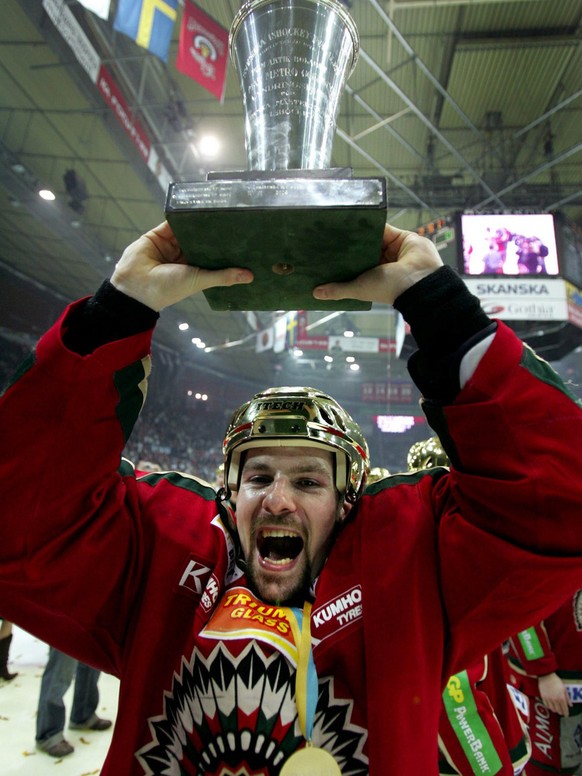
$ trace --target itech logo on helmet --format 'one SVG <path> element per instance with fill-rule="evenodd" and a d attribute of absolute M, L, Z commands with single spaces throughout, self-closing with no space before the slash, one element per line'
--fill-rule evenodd
<path fill-rule="evenodd" d="M 257 411 L 270 411 L 274 410 L 299 411 L 305 408 L 305 402 L 301 401 L 280 400 L 278 401 L 269 401 L 259 402 L 257 405 Z"/>

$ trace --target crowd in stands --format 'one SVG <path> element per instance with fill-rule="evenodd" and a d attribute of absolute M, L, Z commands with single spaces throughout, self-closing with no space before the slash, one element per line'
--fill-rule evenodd
<path fill-rule="evenodd" d="M 164 407 L 161 401 L 147 401 L 124 451 L 124 456 L 136 464 L 141 460 L 154 461 L 161 471 L 174 470 L 195 475 L 212 483 L 215 479 L 217 469 L 222 459 L 221 448 L 222 439 L 226 426 L 223 414 L 207 412 L 205 406 L 189 409 L 177 413 L 174 405 Z"/>
<path fill-rule="evenodd" d="M 165 387 L 156 389 L 155 385 L 150 387 L 146 403 L 123 453 L 125 457 L 136 464 L 141 460 L 153 461 L 160 470 L 175 470 L 194 475 L 212 483 L 215 481 L 217 469 L 222 460 L 221 445 L 232 407 L 224 407 L 217 411 L 209 411 L 209 405 L 205 402 L 186 401 L 174 395 Z M 367 437 L 370 448 L 372 465 L 385 467 L 392 473 L 406 471 L 406 459 L 409 448 L 415 442 L 427 436 L 428 426 L 422 425 L 405 434 L 384 434 L 368 422 Z M 27 339 L 5 338 L 0 331 L 0 389 L 6 385 L 31 349 Z M 578 396 L 582 397 L 580 385 L 571 381 L 578 376 L 557 364 L 558 371 L 562 372 L 570 387 Z M 350 407 L 353 414 L 366 429 L 366 424 L 355 409 Z"/>
<path fill-rule="evenodd" d="M 208 412 L 206 406 L 184 408 L 184 412 L 176 412 L 175 404 L 168 406 L 154 397 L 148 397 L 144 410 L 138 419 L 123 455 L 134 463 L 143 459 L 155 462 L 161 470 L 176 470 L 195 475 L 213 483 L 217 468 L 222 459 L 221 445 L 226 423 L 224 414 Z M 13 377 L 16 370 L 30 352 L 29 344 L 0 337 L 0 390 L 5 388 Z"/>
<path fill-rule="evenodd" d="M 219 412 L 208 411 L 208 405 L 204 402 L 187 402 L 176 398 L 168 399 L 167 392 L 150 390 L 147 400 L 124 451 L 123 455 L 135 464 L 142 460 L 154 462 L 161 471 L 174 470 L 195 475 L 212 483 L 215 479 L 217 469 L 222 460 L 221 445 L 231 408 L 224 408 Z M 405 470 L 407 450 L 412 442 L 404 435 L 382 434 L 374 430 L 369 436 L 372 463 L 390 468 L 392 472 Z M 10 341 L 0 337 L 0 387 L 5 386 L 30 350 L 27 344 Z M 417 433 L 426 435 L 426 426 Z"/>

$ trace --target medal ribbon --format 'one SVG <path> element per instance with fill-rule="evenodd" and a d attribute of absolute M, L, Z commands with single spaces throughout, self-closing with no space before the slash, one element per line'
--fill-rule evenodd
<path fill-rule="evenodd" d="M 318 687 L 317 674 L 313 658 L 310 626 L 311 602 L 305 602 L 302 612 L 299 608 L 292 608 L 288 617 L 298 651 L 295 689 L 299 723 L 302 734 L 307 742 L 311 743 L 318 693 Z"/>

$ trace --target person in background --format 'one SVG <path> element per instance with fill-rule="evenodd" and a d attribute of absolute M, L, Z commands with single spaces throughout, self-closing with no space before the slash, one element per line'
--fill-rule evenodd
<path fill-rule="evenodd" d="M 213 485 L 217 491 L 224 487 L 225 484 L 224 479 L 224 462 L 221 462 L 216 468 L 215 474 L 215 478 L 213 484 Z"/>
<path fill-rule="evenodd" d="M 435 435 L 430 438 L 416 442 L 410 448 L 407 455 L 407 471 L 412 472 L 439 467 L 450 467 L 450 460 L 440 441 Z"/>
<path fill-rule="evenodd" d="M 136 465 L 136 471 L 147 473 L 152 473 L 161 471 L 161 466 L 156 462 L 144 459 L 140 459 Z"/>
<path fill-rule="evenodd" d="M 501 645 L 466 669 L 451 676 L 443 693 L 443 705 L 439 727 L 439 776 L 480 776 L 485 773 L 495 776 L 513 776 L 522 772 L 530 757 L 531 747 L 526 727 L 509 690 L 505 659 Z M 437 436 L 412 444 L 407 457 L 407 465 L 410 472 L 450 466 L 450 460 Z"/>
<path fill-rule="evenodd" d="M 10 672 L 8 666 L 9 654 L 13 636 L 12 629 L 12 623 L 6 620 L 2 619 L 0 627 L 0 680 L 11 681 L 19 674 L 16 672 Z"/>
<path fill-rule="evenodd" d="M 225 487 L 219 494 L 205 481 L 176 472 L 139 476 L 121 456 L 145 397 L 151 338 L 160 310 L 209 287 L 252 281 L 252 274 L 241 266 L 211 271 L 189 266 L 167 222 L 149 231 L 126 248 L 112 275 L 91 298 L 72 304 L 41 340 L 0 400 L 0 594 L 6 616 L 40 637 L 50 635 L 76 658 L 120 677 L 119 707 L 112 741 L 101 776 L 173 773 L 267 773 L 271 776 L 328 771 L 356 776 L 436 776 L 439 719 L 445 682 L 536 617 L 541 620 L 578 586 L 582 567 L 581 501 L 582 409 L 550 366 L 534 355 L 502 321 L 491 321 L 454 270 L 444 266 L 432 241 L 387 225 L 378 265 L 349 282 L 313 288 L 314 298 L 328 300 L 348 298 L 395 305 L 409 324 L 418 349 L 408 362 L 432 428 L 445 445 L 452 466 L 383 479 L 367 487 L 369 448 L 359 425 L 336 399 L 313 387 L 282 385 L 262 390 L 234 411 L 224 437 Z M 229 494 L 236 494 L 236 513 L 229 507 Z"/>
<path fill-rule="evenodd" d="M 507 672 L 503 648 L 499 647 L 469 668 L 450 677 L 443 695 L 443 708 L 439 730 L 439 773 L 443 776 L 458 774 L 462 776 L 479 776 L 485 772 L 494 776 L 512 776 L 522 773 L 531 756 L 531 744 L 526 725 L 513 700 L 513 696 L 507 686 Z"/>
<path fill-rule="evenodd" d="M 64 697 L 74 678 L 75 682 L 69 727 L 74 730 L 103 731 L 108 729 L 113 725 L 111 720 L 100 718 L 96 712 L 99 701 L 98 681 L 101 672 L 78 661 L 53 647 L 49 647 L 49 657 L 42 676 L 36 723 L 36 744 L 38 749 L 55 758 L 62 758 L 74 752 L 74 747 L 65 739 L 64 732 L 66 717 Z"/>
<path fill-rule="evenodd" d="M 547 246 L 537 237 L 520 237 L 516 237 L 517 252 L 518 261 L 517 263 L 519 274 L 547 274 L 546 259 L 549 253 Z"/>
<path fill-rule="evenodd" d="M 527 770 L 527 776 L 546 776 L 550 774 L 575 774 L 582 765 L 582 589 L 573 596 L 568 597 L 560 607 L 541 622 L 520 632 L 510 639 L 510 650 L 507 656 L 512 683 L 529 697 L 529 726 L 532 743 L 532 758 Z"/>

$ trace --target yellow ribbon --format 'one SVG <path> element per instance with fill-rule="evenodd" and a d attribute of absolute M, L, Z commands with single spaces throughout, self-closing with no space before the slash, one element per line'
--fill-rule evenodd
<path fill-rule="evenodd" d="M 307 709 L 308 695 L 309 663 L 311 655 L 311 642 L 310 619 L 312 604 L 305 601 L 302 614 L 302 627 L 300 633 L 296 616 L 292 610 L 286 608 L 285 613 L 290 625 L 298 652 L 295 688 L 296 694 L 296 702 L 300 727 L 305 740 L 309 743 L 311 739 L 313 718 L 310 722 L 308 731 Z"/>

